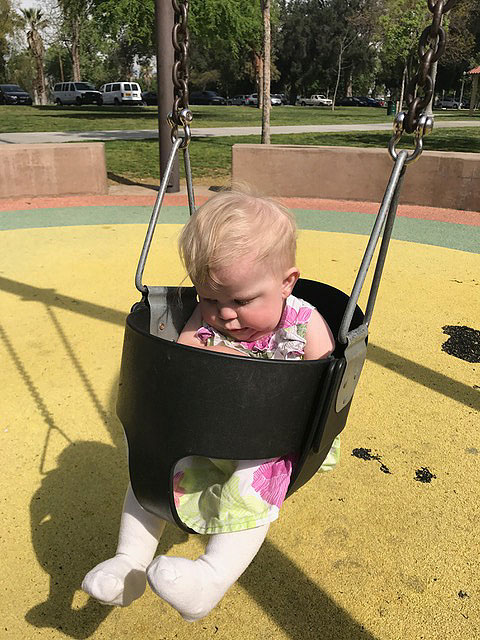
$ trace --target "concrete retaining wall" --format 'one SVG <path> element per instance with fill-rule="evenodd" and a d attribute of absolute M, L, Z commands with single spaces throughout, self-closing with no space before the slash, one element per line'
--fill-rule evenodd
<path fill-rule="evenodd" d="M 88 194 L 108 194 L 108 187 L 104 148 L 104 143 L 30 144 L 0 145 L 0 197 L 63 195 Z"/>
<path fill-rule="evenodd" d="M 356 200 L 377 202 L 381 201 L 392 167 L 392 161 L 386 149 L 316 146 L 268 145 L 237 144 L 232 147 L 232 180 L 248 183 L 264 195 Z M 423 152 L 420 159 L 408 167 L 400 198 L 400 203 L 476 211 L 480 211 L 480 153 Z"/>

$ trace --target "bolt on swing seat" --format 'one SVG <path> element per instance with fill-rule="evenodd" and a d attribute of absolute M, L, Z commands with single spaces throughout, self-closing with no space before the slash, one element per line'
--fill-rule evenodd
<path fill-rule="evenodd" d="M 336 340 L 335 351 L 326 359 L 301 361 L 266 360 L 219 353 L 175 343 L 197 302 L 195 289 L 142 285 L 142 274 L 175 156 L 181 145 L 184 153 L 190 211 L 195 211 L 188 150 L 179 137 L 174 143 L 153 211 L 136 274 L 136 286 L 142 293 L 142 300 L 134 305 L 127 318 L 119 383 L 117 411 L 127 438 L 130 481 L 137 500 L 145 509 L 189 532 L 193 532 L 179 519 L 174 502 L 174 470 L 177 462 L 188 455 L 222 459 L 263 459 L 296 454 L 287 497 L 308 481 L 319 469 L 337 436 L 345 426 L 355 388 L 366 357 L 368 330 L 396 212 L 400 187 L 405 169 L 406 151 L 399 152 L 352 291 L 350 296 L 328 284 L 299 279 L 293 293 L 315 306 L 328 323 Z M 357 302 L 379 238 L 383 234 L 365 314 L 358 307 Z"/>

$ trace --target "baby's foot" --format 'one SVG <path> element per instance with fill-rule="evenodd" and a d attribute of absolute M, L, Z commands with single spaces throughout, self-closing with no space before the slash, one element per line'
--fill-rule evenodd
<path fill-rule="evenodd" d="M 88 594 L 104 604 L 122 606 L 128 606 L 145 592 L 146 584 L 146 577 L 145 568 L 129 556 L 118 553 L 116 556 L 97 565 L 86 575 L 82 583 L 82 589 Z"/>
<path fill-rule="evenodd" d="M 175 558 L 163 556 L 158 556 L 150 565 L 147 570 L 147 579 L 153 591 L 178 611 L 185 620 L 191 622 L 201 619 L 211 611 L 221 599 L 231 584 L 224 579 L 202 558 L 193 561 L 182 558 Z"/>

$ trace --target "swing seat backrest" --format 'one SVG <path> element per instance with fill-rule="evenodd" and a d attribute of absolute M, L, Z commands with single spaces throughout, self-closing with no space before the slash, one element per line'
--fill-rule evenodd
<path fill-rule="evenodd" d="M 295 454 L 296 461 L 288 496 L 304 484 L 321 466 L 335 438 L 345 426 L 351 400 L 339 411 L 336 401 L 345 366 L 344 345 L 337 344 L 334 353 L 326 359 L 306 361 L 266 360 L 216 353 L 179 344 L 150 333 L 151 311 L 147 299 L 135 305 L 127 318 L 117 404 L 117 412 L 127 436 L 130 478 L 135 497 L 145 509 L 189 531 L 179 518 L 174 505 L 173 480 L 175 465 L 182 458 L 193 455 L 224 459 L 260 459 Z M 293 293 L 314 305 L 323 316 L 336 337 L 348 300 L 348 295 L 328 285 L 300 279 Z M 179 331 L 190 315 L 196 298 L 193 288 L 184 289 L 181 300 L 176 288 L 165 288 L 169 314 Z M 357 306 L 351 324 L 352 330 L 363 323 L 363 314 Z"/>

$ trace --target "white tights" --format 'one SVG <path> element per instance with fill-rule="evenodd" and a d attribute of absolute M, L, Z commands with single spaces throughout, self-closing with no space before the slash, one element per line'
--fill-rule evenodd
<path fill-rule="evenodd" d="M 177 557 L 159 556 L 153 560 L 158 543 L 165 527 L 165 521 L 144 510 L 139 504 L 129 486 L 126 494 L 121 521 L 117 550 L 114 557 L 99 564 L 85 576 L 82 585 L 84 591 L 104 604 L 126 606 L 142 595 L 146 587 L 146 579 L 154 592 L 178 611 L 186 621 L 195 621 L 201 619 L 211 611 L 250 564 L 260 548 L 268 532 L 269 524 L 238 532 L 211 535 L 204 554 L 194 561 Z"/>

